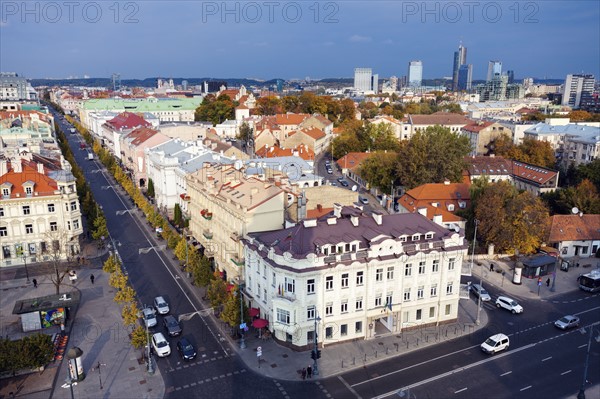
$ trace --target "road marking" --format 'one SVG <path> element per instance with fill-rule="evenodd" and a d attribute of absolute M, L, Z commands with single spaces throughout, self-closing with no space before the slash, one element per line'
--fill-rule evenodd
<path fill-rule="evenodd" d="M 521 389 L 520 390 L 520 391 L 524 391 L 531 388 L 532 386 L 531 385 L 526 387 L 525 387 Z"/>
<path fill-rule="evenodd" d="M 548 357 L 544 359 L 542 359 L 542 362 L 544 362 L 553 358 L 552 357 L 551 355 L 550 357 Z"/>
<path fill-rule="evenodd" d="M 587 346 L 587 344 L 584 344 L 577 347 L 579 349 Z"/>
<path fill-rule="evenodd" d="M 500 375 L 501 376 L 503 376 L 508 375 L 512 373 L 512 371 L 507 371 L 509 372 L 506 372 Z"/>
<path fill-rule="evenodd" d="M 343 378 L 344 377 L 338 376 L 338 379 L 345 385 L 347 389 L 355 395 L 357 399 L 362 399 L 360 395 L 346 382 Z"/>
<path fill-rule="evenodd" d="M 464 387 L 466 388 L 464 388 L 454 392 L 456 394 L 460 393 L 461 392 L 465 391 L 469 388 Z"/>
<path fill-rule="evenodd" d="M 570 370 L 566 371 L 562 373 L 561 374 L 561 375 L 565 375 L 571 372 L 573 370 Z"/>

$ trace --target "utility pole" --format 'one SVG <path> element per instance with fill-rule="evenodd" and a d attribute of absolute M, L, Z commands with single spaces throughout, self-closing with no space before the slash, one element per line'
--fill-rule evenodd
<path fill-rule="evenodd" d="M 246 348 L 245 337 L 245 333 L 244 329 L 245 327 L 243 309 L 242 285 L 241 283 L 239 287 L 240 307 L 240 326 L 241 334 L 240 345 L 240 349 L 244 349 Z"/>

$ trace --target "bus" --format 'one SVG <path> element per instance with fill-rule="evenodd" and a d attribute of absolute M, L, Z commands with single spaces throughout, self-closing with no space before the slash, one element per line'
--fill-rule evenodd
<path fill-rule="evenodd" d="M 579 288 L 585 291 L 592 292 L 600 292 L 600 268 L 589 273 L 580 275 L 578 278 L 579 282 Z"/>

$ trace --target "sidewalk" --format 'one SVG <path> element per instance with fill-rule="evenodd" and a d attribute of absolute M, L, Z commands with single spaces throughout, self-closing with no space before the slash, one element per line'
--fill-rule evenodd
<path fill-rule="evenodd" d="M 101 270 L 102 260 L 94 244 L 88 244 L 82 249 L 88 261 L 86 265 L 76 268 L 79 279 L 71 286 L 67 278 L 61 287 L 61 293 L 77 289 L 81 295 L 81 303 L 71 315 L 71 319 L 65 327 L 65 332 L 69 337 L 67 350 L 77 345 L 83 352 L 82 363 L 87 378 L 73 386 L 74 396 L 80 398 L 102 397 L 107 398 L 163 398 L 165 390 L 164 385 L 159 369 L 154 376 L 149 376 L 144 362 L 140 362 L 141 351 L 131 348 L 129 337 L 123 326 L 119 308 L 113 300 L 114 289 L 108 285 L 108 275 Z M 42 272 L 35 266 L 29 266 L 29 278 L 36 278 L 38 282 L 37 290 L 31 283 L 27 284 L 23 270 L 19 268 L 13 268 L 1 271 L 0 287 L 3 293 L 0 303 L 2 334 L 12 338 L 22 336 L 19 318 L 11 313 L 16 300 L 55 294 L 55 288 L 48 276 Z M 66 355 L 62 361 L 52 362 L 42 373 L 35 373 L 11 379 L 0 379 L 0 398 L 20 397 L 33 398 L 71 398 L 70 388 L 62 388 L 68 375 Z M 51 330 L 43 333 L 60 333 L 58 326 Z M 93 273 L 95 277 L 95 283 L 91 284 L 90 277 Z M 100 362 L 100 371 L 96 366 Z"/>

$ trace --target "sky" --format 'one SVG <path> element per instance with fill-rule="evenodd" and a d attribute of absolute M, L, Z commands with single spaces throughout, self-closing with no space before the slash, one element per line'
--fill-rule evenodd
<path fill-rule="evenodd" d="M 461 42 L 468 49 L 467 63 L 473 64 L 473 79 L 485 79 L 488 60 L 500 60 L 504 71 L 513 70 L 516 78 L 534 77 L 563 79 L 570 73 L 591 73 L 600 79 L 600 0 L 573 1 L 445 1 L 356 1 L 282 0 L 250 1 L 166 1 L 68 0 L 44 1 L 0 0 L 0 71 L 17 73 L 28 78 L 108 77 L 119 72 L 122 79 L 157 77 L 189 78 L 194 77 L 273 79 L 352 77 L 355 67 L 369 67 L 382 78 L 407 75 L 408 61 L 422 60 L 424 78 L 448 77 L 452 75 L 453 55 Z"/>

